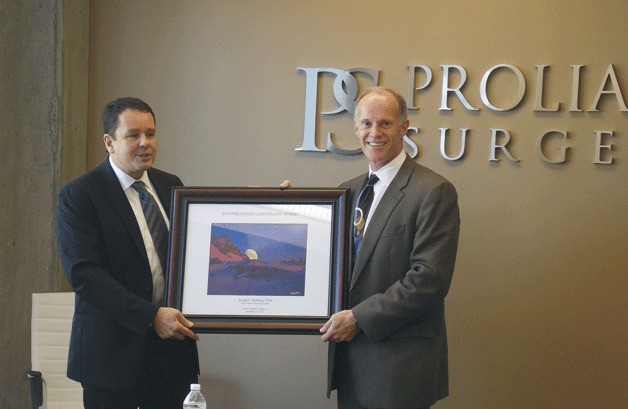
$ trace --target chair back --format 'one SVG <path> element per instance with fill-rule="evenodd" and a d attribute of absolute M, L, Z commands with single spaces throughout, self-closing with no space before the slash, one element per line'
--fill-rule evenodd
<path fill-rule="evenodd" d="M 43 409 L 83 409 L 82 387 L 80 383 L 70 380 L 66 375 L 69 344 L 74 308 L 74 292 L 60 292 L 56 293 L 32 293 L 31 345 L 31 370 L 41 372 L 43 381 Z"/>

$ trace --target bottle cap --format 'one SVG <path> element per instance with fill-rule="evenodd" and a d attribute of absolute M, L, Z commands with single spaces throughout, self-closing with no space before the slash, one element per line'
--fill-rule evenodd
<path fill-rule="evenodd" d="M 201 385 L 199 384 L 191 384 L 190 389 L 194 391 L 199 391 L 201 389 Z"/>

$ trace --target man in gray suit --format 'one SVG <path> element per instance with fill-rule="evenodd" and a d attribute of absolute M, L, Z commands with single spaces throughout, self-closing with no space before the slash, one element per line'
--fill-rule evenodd
<path fill-rule="evenodd" d="M 447 343 L 444 314 L 444 300 L 451 283 L 456 257 L 460 221 L 456 189 L 445 178 L 418 164 L 406 155 L 403 149 L 403 138 L 409 126 L 406 103 L 402 97 L 390 89 L 377 87 L 366 91 L 357 100 L 354 120 L 356 133 L 369 163 L 369 172 L 342 184 L 352 192 L 355 211 L 353 257 L 345 309 L 334 314 L 321 329 L 323 341 L 330 341 L 329 358 L 328 395 L 337 388 L 339 408 L 397 408 L 412 409 L 427 408 L 448 395 Z"/>

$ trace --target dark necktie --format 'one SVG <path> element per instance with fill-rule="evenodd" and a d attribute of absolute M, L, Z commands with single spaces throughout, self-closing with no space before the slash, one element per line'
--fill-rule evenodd
<path fill-rule="evenodd" d="M 354 261 L 358 248 L 363 237 L 367 219 L 374 197 L 374 190 L 373 186 L 378 182 L 379 178 L 373 173 L 369 178 L 359 194 L 357 204 L 354 213 Z"/>
<path fill-rule="evenodd" d="M 135 181 L 132 186 L 139 194 L 141 205 L 157 254 L 159 258 L 164 276 L 167 273 L 166 264 L 168 249 L 168 229 L 158 205 L 154 198 L 146 189 L 144 183 L 140 181 Z"/>

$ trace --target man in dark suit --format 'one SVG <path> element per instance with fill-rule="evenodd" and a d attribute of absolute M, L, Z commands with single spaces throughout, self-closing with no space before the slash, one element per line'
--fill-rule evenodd
<path fill-rule="evenodd" d="M 451 283 L 456 255 L 460 220 L 455 187 L 443 177 L 413 161 L 403 151 L 403 139 L 409 125 L 405 100 L 392 90 L 378 87 L 366 91 L 356 100 L 355 131 L 360 140 L 362 149 L 369 162 L 369 172 L 342 184 L 352 192 L 354 205 L 354 254 L 348 287 L 347 309 L 334 314 L 321 329 L 322 339 L 330 342 L 328 393 L 337 388 L 339 408 L 398 408 L 409 409 L 428 408 L 436 401 L 448 395 L 447 344 L 444 313 L 444 299 Z M 378 177 L 366 183 L 373 173 Z M 371 195 L 369 204 L 363 199 Z"/>
<path fill-rule="evenodd" d="M 68 377 L 82 383 L 85 408 L 120 409 L 153 408 L 180 409 L 191 383 L 198 382 L 198 355 L 196 347 L 197 335 L 191 330 L 192 324 L 176 309 L 164 307 L 165 271 L 167 248 L 161 239 L 165 234 L 167 243 L 167 227 L 172 186 L 183 185 L 177 176 L 152 168 L 157 151 L 157 141 L 154 112 L 146 103 L 136 98 L 120 98 L 109 103 L 103 111 L 104 133 L 103 140 L 109 157 L 101 165 L 63 187 L 59 195 L 58 226 L 58 246 L 66 275 L 76 294 L 68 364 Z M 152 219 L 144 215 L 144 198 L 152 203 Z M 154 225 L 150 220 L 161 223 L 163 235 L 154 237 Z"/>

